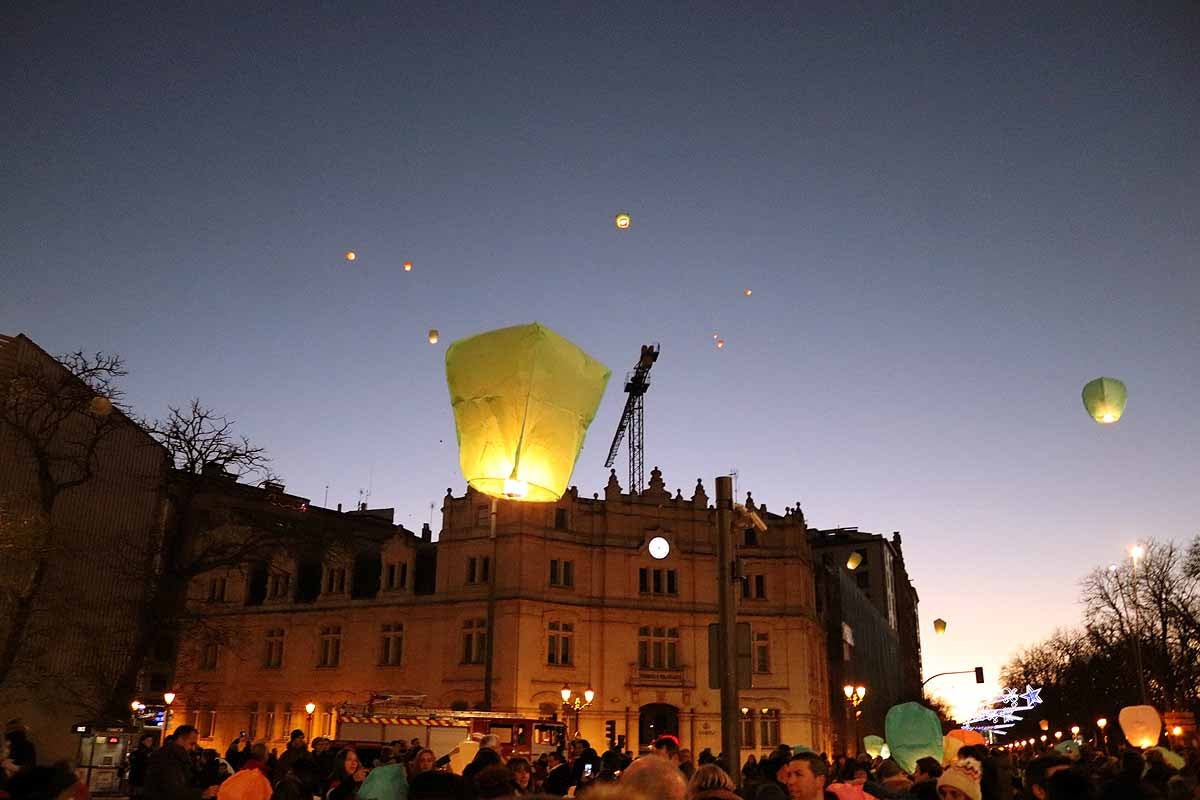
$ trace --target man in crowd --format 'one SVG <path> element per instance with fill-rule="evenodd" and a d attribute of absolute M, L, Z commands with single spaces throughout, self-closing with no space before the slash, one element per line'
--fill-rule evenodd
<path fill-rule="evenodd" d="M 633 762 L 621 777 L 619 784 L 654 800 L 684 800 L 686 793 L 686 783 L 678 767 L 662 757 L 646 756 Z"/>
<path fill-rule="evenodd" d="M 195 776 L 191 752 L 196 748 L 199 736 L 197 729 L 190 725 L 181 725 L 176 729 L 172 739 L 149 758 L 143 796 L 148 800 L 205 800 L 216 796 L 219 787 L 211 786 L 202 790 L 192 786 Z"/>
<path fill-rule="evenodd" d="M 547 754 L 548 773 L 543 785 L 543 793 L 558 796 L 565 796 L 569 791 L 571 784 L 571 770 L 566 764 L 562 753 L 555 751 Z"/>
<path fill-rule="evenodd" d="M 284 753 L 278 760 L 275 767 L 274 775 L 276 782 L 283 778 L 297 761 L 308 759 L 310 756 L 304 731 L 300 729 L 296 729 L 291 732 L 288 745 Z"/>
<path fill-rule="evenodd" d="M 790 761 L 782 767 L 779 777 L 783 778 L 787 788 L 789 800 L 824 800 L 827 774 L 827 764 L 814 752 L 801 752 L 792 757 Z"/>

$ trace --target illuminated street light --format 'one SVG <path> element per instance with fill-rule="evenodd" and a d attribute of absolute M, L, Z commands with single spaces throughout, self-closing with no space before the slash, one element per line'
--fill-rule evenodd
<path fill-rule="evenodd" d="M 1054 731 L 1054 736 L 1056 740 L 1061 740 L 1063 733 L 1062 731 Z"/>
<path fill-rule="evenodd" d="M 1104 730 L 1108 723 L 1106 718 L 1101 717 L 1095 721 L 1097 726 L 1102 732 Z"/>
<path fill-rule="evenodd" d="M 1080 732 L 1080 727 L 1077 725 L 1073 725 L 1070 730 L 1073 737 L 1077 737 Z"/>
<path fill-rule="evenodd" d="M 1183 731 L 1182 727 L 1177 725 L 1173 727 L 1172 732 L 1174 736 L 1178 737 L 1182 735 Z"/>

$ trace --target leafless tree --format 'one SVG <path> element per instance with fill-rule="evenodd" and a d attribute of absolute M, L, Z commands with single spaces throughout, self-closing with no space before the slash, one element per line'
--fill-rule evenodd
<path fill-rule="evenodd" d="M 102 444 L 123 426 L 131 424 L 125 414 L 112 412 L 121 408 L 122 394 L 117 381 L 127 374 L 121 357 L 99 352 L 91 355 L 78 351 L 52 359 L 20 357 L 15 371 L 0 388 L 0 438 L 11 447 L 10 457 L 31 461 L 36 478 L 25 497 L 7 499 L 9 510 L 0 524 L 0 550 L 6 539 L 15 557 L 7 561 L 0 588 L 6 620 L 0 645 L 0 685 L 5 685 L 22 649 L 53 554 L 62 546 L 54 522 L 55 507 L 62 496 L 94 479 Z"/>

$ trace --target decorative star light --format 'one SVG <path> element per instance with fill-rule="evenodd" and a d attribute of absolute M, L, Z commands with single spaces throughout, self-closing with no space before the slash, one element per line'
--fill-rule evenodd
<path fill-rule="evenodd" d="M 1026 684 L 1026 692 L 1021 695 L 1027 705 L 1031 707 L 1035 706 L 1043 702 L 1040 697 L 1041 688 L 1034 689 L 1030 685 Z"/>
<path fill-rule="evenodd" d="M 1018 693 L 1016 689 L 1009 688 L 1004 690 L 985 705 L 977 710 L 974 715 L 962 725 L 963 729 L 979 731 L 991 735 L 1006 735 L 1011 727 L 1022 720 L 1020 714 L 1032 710 L 1043 702 L 1040 697 L 1041 688 L 1035 689 L 1027 683 L 1024 693 Z"/>

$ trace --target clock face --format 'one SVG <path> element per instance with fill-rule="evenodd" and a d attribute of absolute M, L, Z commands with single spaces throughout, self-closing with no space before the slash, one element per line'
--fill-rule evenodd
<path fill-rule="evenodd" d="M 665 538 L 658 536 L 651 539 L 648 546 L 649 552 L 652 557 L 656 559 L 663 559 L 670 553 L 670 544 Z"/>

